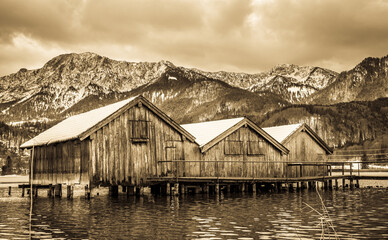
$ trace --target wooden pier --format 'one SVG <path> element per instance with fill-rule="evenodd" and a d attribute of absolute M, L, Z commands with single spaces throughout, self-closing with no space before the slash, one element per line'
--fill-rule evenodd
<path fill-rule="evenodd" d="M 284 163 L 287 169 L 296 167 L 300 169 L 299 173 L 302 175 L 304 166 L 320 166 L 326 169 L 325 175 L 319 176 L 278 177 L 239 177 L 205 176 L 177 176 L 149 177 L 147 180 L 147 185 L 138 186 L 134 185 L 116 184 L 108 185 L 110 196 L 117 196 L 121 185 L 122 192 L 128 195 L 141 195 L 145 193 L 144 189 L 149 188 L 149 192 L 155 194 L 176 195 L 190 193 L 208 193 L 235 192 L 250 192 L 255 193 L 269 191 L 291 191 L 295 189 L 311 189 L 320 188 L 324 189 L 355 188 L 359 188 L 359 180 L 388 180 L 388 176 L 381 176 L 375 175 L 369 176 L 361 175 L 362 170 L 353 171 L 351 165 L 358 162 L 312 162 L 304 163 L 302 162 L 298 163 Z M 47 189 L 47 196 L 52 197 L 62 197 L 62 191 L 66 191 L 66 195 L 69 199 L 73 198 L 74 185 L 55 185 L 33 184 L 33 196 L 38 196 L 38 189 Z M 85 186 L 83 195 L 87 198 L 92 197 L 91 187 Z M 31 184 L 20 184 L 19 187 L 23 189 L 23 197 L 26 188 L 30 192 Z M 337 165 L 343 166 L 341 169 L 331 169 Z M 334 171 L 342 174 L 333 175 Z M 350 167 L 345 168 L 346 164 Z M 175 161 L 177 163 L 183 161 Z M 179 172 L 174 173 L 179 174 Z"/>

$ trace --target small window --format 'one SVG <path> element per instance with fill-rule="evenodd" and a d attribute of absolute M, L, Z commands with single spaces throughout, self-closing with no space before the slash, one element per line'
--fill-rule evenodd
<path fill-rule="evenodd" d="M 242 155 L 243 153 L 243 142 L 238 140 L 225 140 L 225 144 L 224 151 L 226 155 Z"/>
<path fill-rule="evenodd" d="M 250 155 L 263 155 L 264 153 L 264 142 L 262 141 L 248 141 L 248 149 L 247 154 Z"/>
<path fill-rule="evenodd" d="M 129 120 L 130 126 L 129 132 L 131 140 L 134 142 L 145 142 L 149 141 L 149 130 L 150 122 L 145 120 Z"/>

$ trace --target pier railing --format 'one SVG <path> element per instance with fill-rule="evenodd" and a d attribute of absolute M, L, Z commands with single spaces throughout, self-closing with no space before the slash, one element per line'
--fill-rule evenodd
<path fill-rule="evenodd" d="M 159 164 L 170 163 L 174 166 L 171 172 L 170 176 L 175 178 L 184 177 L 237 177 L 249 179 L 250 178 L 300 178 L 304 177 L 333 176 L 333 172 L 340 172 L 344 175 L 355 175 L 360 176 L 363 170 L 362 167 L 363 164 L 384 164 L 388 167 L 388 158 L 384 159 L 363 161 L 335 161 L 328 159 L 321 161 L 303 161 L 299 162 L 283 161 L 254 161 L 216 160 L 180 160 L 158 161 Z M 192 175 L 189 169 L 191 163 L 199 163 L 195 166 L 200 169 Z M 315 171 L 311 171 L 306 175 L 304 169 L 307 167 L 315 167 L 316 174 L 310 174 Z M 226 163 L 229 169 L 239 169 L 229 174 L 223 169 Z M 211 164 L 210 170 L 205 168 Z"/>

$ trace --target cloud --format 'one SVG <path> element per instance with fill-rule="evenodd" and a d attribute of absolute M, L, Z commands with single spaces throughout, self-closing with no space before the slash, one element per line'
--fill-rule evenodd
<path fill-rule="evenodd" d="M 262 71 L 280 63 L 291 63 L 303 65 L 316 65 L 337 70 L 347 70 L 367 56 L 382 56 L 387 54 L 388 30 L 384 21 L 388 13 L 388 2 L 383 0 L 368 1 L 358 0 L 334 1 L 304 0 L 300 1 L 286 0 L 259 0 L 255 1 L 239 0 L 218 1 L 196 0 L 163 0 L 159 1 L 143 0 L 126 1 L 122 0 L 105 1 L 43 0 L 37 1 L 3 0 L 0 5 L 0 75 L 11 73 L 22 67 L 40 66 L 60 53 L 92 51 L 116 59 L 132 61 L 157 61 L 164 59 L 172 61 L 178 65 L 194 67 L 212 71 L 219 70 L 254 72 Z"/>

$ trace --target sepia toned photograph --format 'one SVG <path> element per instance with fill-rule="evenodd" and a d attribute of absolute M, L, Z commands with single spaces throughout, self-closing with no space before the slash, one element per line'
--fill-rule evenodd
<path fill-rule="evenodd" d="M 388 239 L 388 0 L 382 0 L 124 0 L 0 0 L 0 239 L 53 239 L 226 240 L 263 240 L 267 239 L 306 240 L 343 240 Z"/>

